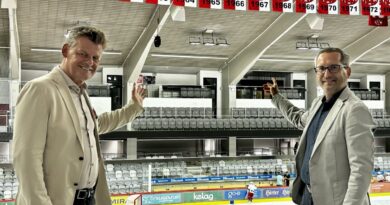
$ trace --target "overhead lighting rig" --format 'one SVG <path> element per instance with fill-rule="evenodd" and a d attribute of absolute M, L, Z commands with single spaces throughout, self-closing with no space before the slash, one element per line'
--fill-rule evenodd
<path fill-rule="evenodd" d="M 225 46 L 225 47 L 230 45 L 225 37 L 220 37 L 222 36 L 215 37 L 214 34 L 214 30 L 206 29 L 199 34 L 197 35 L 189 36 L 189 44 L 191 45 L 195 45 L 214 46 Z"/>
<path fill-rule="evenodd" d="M 318 50 L 331 47 L 329 46 L 331 45 L 327 42 L 322 42 L 318 41 L 318 37 L 320 36 L 315 35 L 317 36 L 312 35 L 314 36 L 310 36 L 304 41 L 297 41 L 296 44 L 296 49 L 303 50 Z"/>

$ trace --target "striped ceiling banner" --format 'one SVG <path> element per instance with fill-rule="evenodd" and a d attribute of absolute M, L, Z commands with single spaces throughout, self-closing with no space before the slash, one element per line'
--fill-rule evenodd
<path fill-rule="evenodd" d="M 337 14 L 344 15 L 359 15 L 382 16 L 390 16 L 390 0 L 296 0 L 294 4 L 294 0 L 119 0 L 120 2 L 135 3 L 143 3 L 163 5 L 168 5 L 172 4 L 176 6 L 195 7 L 210 9 L 219 9 L 243 11 L 251 10 L 250 11 L 268 12 L 272 10 L 274 12 L 283 12 L 310 13 L 329 14 L 333 15 Z"/>

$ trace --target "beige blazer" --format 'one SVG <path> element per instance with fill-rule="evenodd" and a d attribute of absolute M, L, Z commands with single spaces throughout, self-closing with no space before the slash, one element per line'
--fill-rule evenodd
<path fill-rule="evenodd" d="M 369 205 L 367 194 L 370 183 L 371 175 L 373 168 L 373 160 L 374 146 L 373 131 L 375 125 L 368 109 L 361 100 L 356 97 L 347 86 L 342 92 L 325 119 L 317 137 L 309 163 L 311 188 L 313 200 L 315 205 Z M 297 177 L 293 184 L 292 193 L 292 198 L 295 203 L 300 203 L 304 187 L 301 180 L 300 174 L 303 161 L 306 143 L 306 135 L 308 126 L 321 105 L 323 96 L 316 98 L 313 102 L 311 108 L 307 111 L 301 110 L 294 106 L 287 100 L 279 94 L 273 97 L 272 101 L 285 117 L 299 129 L 303 129 L 296 157 L 296 167 Z"/>
<path fill-rule="evenodd" d="M 74 198 L 77 184 L 80 178 L 82 163 L 79 158 L 84 155 L 84 148 L 81 142 L 81 130 L 76 109 L 65 81 L 58 69 L 54 69 L 49 74 L 31 81 L 26 84 L 21 91 L 17 102 L 14 128 L 13 145 L 13 164 L 19 183 L 19 188 L 16 200 L 16 205 L 72 205 Z M 109 132 L 128 123 L 144 110 L 137 104 L 132 104 L 115 111 L 101 114 L 95 122 L 95 135 Z M 97 205 L 106 205 L 111 204 L 98 137 L 96 141 L 99 157 L 99 173 L 95 199 Z"/>

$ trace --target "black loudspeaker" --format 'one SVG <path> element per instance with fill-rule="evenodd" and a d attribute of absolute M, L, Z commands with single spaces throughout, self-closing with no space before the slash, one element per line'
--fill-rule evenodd
<path fill-rule="evenodd" d="M 120 75 L 107 75 L 107 83 L 108 83 L 115 86 L 120 86 L 121 88 L 122 84 L 122 76 Z"/>
<path fill-rule="evenodd" d="M 122 76 L 120 75 L 107 75 L 107 83 L 111 84 L 110 88 L 111 106 L 111 110 L 113 110 L 118 109 L 122 107 Z"/>
<path fill-rule="evenodd" d="M 158 35 L 157 35 L 154 40 L 154 43 L 155 47 L 159 47 L 161 44 L 161 37 Z"/>
<path fill-rule="evenodd" d="M 120 87 L 111 86 L 110 89 L 111 105 L 111 110 L 115 110 L 121 108 L 122 106 L 122 88 Z"/>

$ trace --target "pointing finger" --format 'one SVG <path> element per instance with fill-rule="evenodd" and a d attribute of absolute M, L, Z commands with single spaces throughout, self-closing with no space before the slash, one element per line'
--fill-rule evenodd
<path fill-rule="evenodd" d="M 273 84 L 274 86 L 277 85 L 276 78 L 274 77 L 272 77 Z"/>

